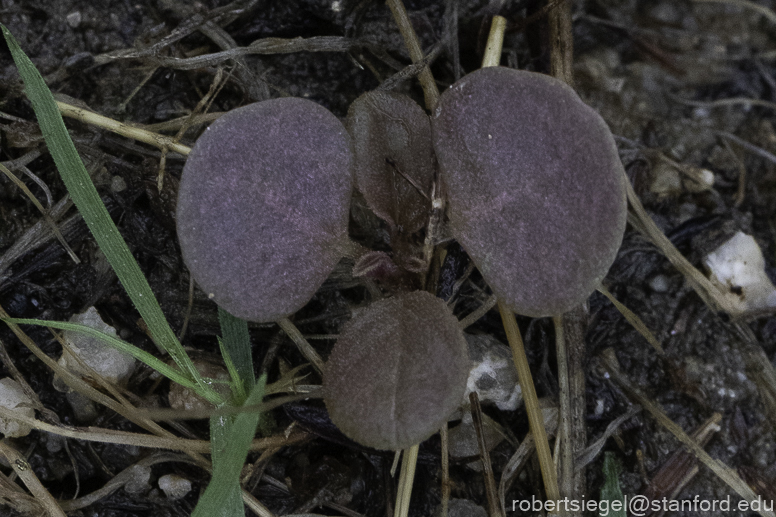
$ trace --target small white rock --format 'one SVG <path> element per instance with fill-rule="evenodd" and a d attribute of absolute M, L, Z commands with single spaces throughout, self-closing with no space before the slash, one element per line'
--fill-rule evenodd
<path fill-rule="evenodd" d="M 705 263 L 712 275 L 712 280 L 731 301 L 740 313 L 756 310 L 776 307 L 776 288 L 765 273 L 765 262 L 761 249 L 753 237 L 742 232 L 738 232 L 730 239 L 706 257 Z"/>
<path fill-rule="evenodd" d="M 602 399 L 597 399 L 596 401 L 596 405 L 594 411 L 594 416 L 599 417 L 604 414 L 605 405 L 605 401 Z"/>
<path fill-rule="evenodd" d="M 118 175 L 114 175 L 111 180 L 110 188 L 112 192 L 117 193 L 123 192 L 127 187 L 126 181 L 122 177 Z"/>
<path fill-rule="evenodd" d="M 74 354 L 78 356 L 81 360 L 109 382 L 120 385 L 124 385 L 134 371 L 136 360 L 131 356 L 112 348 L 99 339 L 90 337 L 78 332 L 65 331 L 63 337 L 70 345 Z M 76 323 L 93 328 L 113 337 L 117 337 L 116 330 L 103 321 L 94 307 L 90 307 L 85 313 L 75 315 L 70 319 L 70 323 Z M 58 363 L 75 374 L 86 377 L 89 373 L 86 369 L 82 368 L 78 361 L 66 348 Z"/>
<path fill-rule="evenodd" d="M 11 378 L 0 379 L 0 405 L 5 408 L 14 410 L 22 416 L 34 418 L 35 414 L 32 408 L 33 402 L 24 392 L 18 382 Z M 28 435 L 31 430 L 30 426 L 14 420 L 7 420 L 0 417 L 0 432 L 7 437 L 22 437 Z"/>
<path fill-rule="evenodd" d="M 494 403 L 500 410 L 511 411 L 516 410 L 522 402 L 522 396 L 511 351 L 508 347 L 497 340 L 487 335 L 466 334 L 466 338 L 469 351 L 469 356 L 473 364 L 467 383 L 467 390 L 464 396 L 464 405 L 469 403 L 469 394 L 476 391 L 481 403 Z"/>
<path fill-rule="evenodd" d="M 66 16 L 66 20 L 69 26 L 74 29 L 80 25 L 82 21 L 82 15 L 80 11 L 75 11 L 70 13 Z"/>
<path fill-rule="evenodd" d="M 652 290 L 657 293 L 663 293 L 667 292 L 670 286 L 668 278 L 665 275 L 659 274 L 652 277 L 649 281 L 649 285 Z"/>
<path fill-rule="evenodd" d="M 183 498 L 191 491 L 192 485 L 190 480 L 174 474 L 169 474 L 159 477 L 158 484 L 159 488 L 164 492 L 168 499 L 173 500 L 177 500 Z"/>
<path fill-rule="evenodd" d="M 141 494 L 146 492 L 151 489 L 149 482 L 151 475 L 151 467 L 146 466 L 135 465 L 131 467 L 130 476 L 130 480 L 125 484 L 124 489 L 128 494 Z"/>

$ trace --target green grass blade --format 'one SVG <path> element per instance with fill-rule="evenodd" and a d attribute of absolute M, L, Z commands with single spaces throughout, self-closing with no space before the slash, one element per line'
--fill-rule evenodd
<path fill-rule="evenodd" d="M 624 497 L 619 483 L 620 465 L 614 453 L 612 452 L 606 452 L 604 458 L 604 484 L 601 490 L 601 495 L 599 503 L 599 517 L 626 517 L 626 513 L 624 503 Z"/>
<path fill-rule="evenodd" d="M 247 397 L 244 383 L 232 360 L 230 355 L 226 349 L 222 338 L 218 337 L 219 349 L 230 377 L 230 385 L 232 392 L 232 402 L 236 404 L 242 404 Z"/>
<path fill-rule="evenodd" d="M 240 490 L 239 478 L 260 418 L 258 413 L 245 412 L 233 417 L 211 417 L 211 435 L 213 474 L 211 481 L 194 510 L 191 517 L 208 517 L 217 516 L 232 517 L 245 515 Z M 262 376 L 258 381 L 243 405 L 248 406 L 260 403 L 264 395 L 266 376 Z"/>
<path fill-rule="evenodd" d="M 65 322 L 31 319 L 9 318 L 1 321 L 23 325 L 31 325 L 44 326 L 83 334 L 87 336 L 99 339 L 107 345 L 131 356 L 147 365 L 173 381 L 178 383 L 187 388 L 194 390 L 199 390 L 194 381 L 151 354 L 127 342 L 91 327 L 84 325 Z"/>
<path fill-rule="evenodd" d="M 223 309 L 219 307 L 218 311 L 221 330 L 223 338 L 223 346 L 237 371 L 246 391 L 250 392 L 254 388 L 255 381 L 251 351 L 250 339 L 247 322 L 241 319 L 235 317 Z M 223 357 L 227 362 L 227 355 Z"/>
<path fill-rule="evenodd" d="M 2 31 L 25 86 L 25 91 L 32 104 L 48 148 L 71 197 L 102 251 L 115 271 L 130 298 L 142 317 L 156 343 L 165 349 L 184 372 L 188 372 L 200 387 L 207 387 L 170 327 L 143 274 L 104 206 L 70 138 L 54 99 L 39 72 L 21 49 L 17 41 L 5 26 L 1 25 Z"/>

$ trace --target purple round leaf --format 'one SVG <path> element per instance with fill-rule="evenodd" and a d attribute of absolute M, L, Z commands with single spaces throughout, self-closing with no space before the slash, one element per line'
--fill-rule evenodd
<path fill-rule="evenodd" d="M 252 104 L 229 112 L 214 122 L 196 142 L 186 162 L 181 180 L 177 208 L 177 229 L 184 260 L 197 284 L 217 303 L 236 317 L 259 322 L 273 321 L 292 314 L 309 301 L 340 259 L 346 246 L 349 205 L 352 187 L 350 142 L 344 126 L 332 113 L 311 101 L 295 98 L 283 98 Z"/>
<path fill-rule="evenodd" d="M 566 84 L 546 75 L 500 67 L 483 68 L 464 77 L 442 95 L 432 121 L 434 146 L 448 197 L 451 231 L 472 258 L 493 290 L 511 309 L 520 314 L 537 317 L 562 314 L 584 301 L 598 286 L 612 264 L 622 240 L 626 221 L 626 204 L 624 174 L 613 138 L 604 120 Z"/>
<path fill-rule="evenodd" d="M 332 420 L 345 435 L 362 445 L 385 450 L 405 449 L 428 438 L 441 427 L 461 404 L 470 368 L 466 341 L 456 319 L 445 302 L 424 291 L 414 291 L 378 301 L 354 313 L 353 317 L 344 327 L 326 365 L 323 382 L 325 402 Z"/>

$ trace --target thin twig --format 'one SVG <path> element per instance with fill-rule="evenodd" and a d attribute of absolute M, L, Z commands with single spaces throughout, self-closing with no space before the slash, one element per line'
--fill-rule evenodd
<path fill-rule="evenodd" d="M 529 431 L 515 452 L 509 460 L 503 470 L 499 484 L 498 494 L 500 503 L 502 507 L 506 508 L 505 495 L 517 475 L 533 453 L 535 449 L 535 443 L 532 433 Z M 558 426 L 559 410 L 555 409 L 546 415 L 544 424 L 549 435 L 555 435 Z"/>
<path fill-rule="evenodd" d="M 50 215 L 48 210 L 42 206 L 29 189 L 17 176 L 2 164 L 0 164 L 0 171 L 4 173 L 16 186 L 20 188 L 41 214 L 47 225 L 48 224 L 52 232 L 75 264 L 79 264 L 82 262 L 68 244 L 58 228 L 56 223 Z"/>
<path fill-rule="evenodd" d="M 452 62 L 454 79 L 458 81 L 462 75 L 460 61 L 458 29 L 458 14 L 459 0 L 446 0 L 445 3 L 444 26 L 445 26 L 444 32 Z"/>
<path fill-rule="evenodd" d="M 723 311 L 733 316 L 738 315 L 738 311 L 728 299 L 722 295 L 718 288 L 714 286 L 708 278 L 699 271 L 682 255 L 665 235 L 657 226 L 646 211 L 631 185 L 630 180 L 625 177 L 626 190 L 629 203 L 633 213 L 628 215 L 628 221 L 636 228 L 650 239 L 654 245 L 658 247 L 666 258 L 683 274 L 695 291 L 708 306 L 715 312 Z"/>
<path fill-rule="evenodd" d="M 697 3 L 720 3 L 738 7 L 747 8 L 756 11 L 773 23 L 776 24 L 776 14 L 773 10 L 749 0 L 691 0 Z"/>
<path fill-rule="evenodd" d="M 485 438 L 483 427 L 482 411 L 477 392 L 473 391 L 469 396 L 471 407 L 471 413 L 477 437 L 478 445 L 485 481 L 486 495 L 490 517 L 505 517 L 504 509 L 498 502 L 496 485 L 491 462 Z"/>
<path fill-rule="evenodd" d="M 277 321 L 278 324 L 296 345 L 300 352 L 313 366 L 319 373 L 322 373 L 324 368 L 324 363 L 320 356 L 317 352 L 304 337 L 295 325 L 287 318 L 283 318 Z"/>
<path fill-rule="evenodd" d="M 160 149 L 167 149 L 185 156 L 189 154 L 191 150 L 189 147 L 178 143 L 172 138 L 162 135 L 137 127 L 128 125 L 98 114 L 94 112 L 62 102 L 58 101 L 56 103 L 63 116 L 74 118 L 88 124 L 94 125 L 126 137 L 134 139 L 154 146 Z"/>
<path fill-rule="evenodd" d="M 492 295 L 486 299 L 480 307 L 459 321 L 459 326 L 463 329 L 467 328 L 481 318 L 494 307 L 495 307 L 498 301 L 496 295 Z"/>
<path fill-rule="evenodd" d="M 397 495 L 396 505 L 394 511 L 394 517 L 407 517 L 409 512 L 409 507 L 417 462 L 419 449 L 419 444 L 417 444 L 404 451 Z"/>
<path fill-rule="evenodd" d="M 503 302 L 499 300 L 498 304 L 507 338 L 513 354 L 513 358 L 518 374 L 518 379 L 522 392 L 529 421 L 529 426 L 536 443 L 536 447 L 543 478 L 547 500 L 559 501 L 559 495 L 556 472 L 545 429 L 542 415 L 531 374 L 521 335 L 514 314 Z"/>
<path fill-rule="evenodd" d="M 733 142 L 745 149 L 771 162 L 776 164 L 776 155 L 737 136 L 732 133 L 725 131 L 714 131 L 714 134 Z"/>
<path fill-rule="evenodd" d="M 4 456 L 22 480 L 38 502 L 47 510 L 47 514 L 51 517 L 66 517 L 65 513 L 54 498 L 42 484 L 27 461 L 19 452 L 4 441 L 0 441 L 0 455 Z"/>
<path fill-rule="evenodd" d="M 644 337 L 660 356 L 666 355 L 660 343 L 639 317 L 623 304 L 617 300 L 605 286 L 600 285 L 597 290 L 607 298 L 617 309 L 630 324 Z"/>
<path fill-rule="evenodd" d="M 442 470 L 441 493 L 441 515 L 438 517 L 448 517 L 448 509 L 451 490 L 451 485 L 449 471 L 449 451 L 448 428 L 447 421 L 440 430 L 441 444 L 441 464 Z"/>
<path fill-rule="evenodd" d="M 574 84 L 573 77 L 573 42 L 571 4 L 570 0 L 563 0 L 559 2 L 549 1 L 556 4 L 550 11 L 548 16 L 550 41 L 550 63 L 551 75 L 557 79 L 561 80 L 573 88 Z"/>
<path fill-rule="evenodd" d="M 559 464 L 558 473 L 558 481 L 560 496 L 572 500 L 579 500 L 585 493 L 585 471 L 576 467 L 576 458 L 586 445 L 585 406 L 585 374 L 583 362 L 585 353 L 584 332 L 586 328 L 587 311 L 583 305 L 560 317 L 553 318 L 556 336 L 556 352 L 558 367 L 559 399 L 559 424 L 556 446 L 559 442 L 559 452 L 555 458 Z M 566 517 L 581 516 L 581 512 L 569 512 Z"/>
<path fill-rule="evenodd" d="M 688 106 L 706 108 L 715 108 L 733 106 L 758 106 L 776 110 L 776 103 L 760 99 L 740 97 L 721 99 L 713 101 L 696 101 L 683 98 L 669 92 L 665 93 L 671 100 Z"/>
<path fill-rule="evenodd" d="M 727 139 L 723 139 L 723 142 L 728 152 L 735 162 L 739 172 L 737 192 L 734 198 L 734 206 L 739 207 L 744 201 L 746 193 L 746 181 L 747 171 L 744 163 L 732 147 L 731 142 Z"/>
<path fill-rule="evenodd" d="M 395 21 L 403 38 L 411 59 L 415 63 L 422 61 L 424 56 L 416 34 L 412 26 L 405 8 L 401 0 L 387 0 L 387 3 L 393 15 Z M 432 74 L 429 67 L 427 65 L 418 75 L 424 94 L 425 105 L 428 110 L 433 110 L 436 106 L 439 96 L 439 92 Z"/>
<path fill-rule="evenodd" d="M 136 477 L 136 468 L 148 468 L 157 464 L 169 462 L 177 462 L 192 463 L 190 459 L 186 456 L 178 454 L 166 453 L 156 453 L 126 468 L 112 478 L 100 488 L 80 498 L 62 501 L 60 503 L 62 509 L 68 512 L 73 512 L 87 507 L 108 496 L 131 481 Z"/>
<path fill-rule="evenodd" d="M 224 78 L 224 69 L 219 67 L 208 91 L 206 95 L 202 97 L 190 114 L 188 118 L 182 125 L 172 140 L 177 144 L 192 124 L 195 116 L 202 112 L 207 112 L 210 106 L 215 98 L 224 86 L 226 82 L 226 78 Z M 169 149 L 166 147 L 162 149 L 157 180 L 157 189 L 160 194 L 163 189 L 163 183 L 166 166 L 167 155 Z"/>
<path fill-rule="evenodd" d="M 504 34 L 507 22 L 506 18 L 497 15 L 493 17 L 485 51 L 482 62 L 482 68 L 488 67 L 499 66 L 502 52 Z"/>

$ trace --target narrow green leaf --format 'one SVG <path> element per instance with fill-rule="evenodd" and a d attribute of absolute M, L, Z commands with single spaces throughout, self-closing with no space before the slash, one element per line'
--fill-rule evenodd
<path fill-rule="evenodd" d="M 212 479 L 193 512 L 191 517 L 206 517 L 219 516 L 228 517 L 243 516 L 244 510 L 240 490 L 239 478 L 260 418 L 258 413 L 243 412 L 235 417 L 213 417 L 210 422 L 213 471 Z M 263 400 L 266 378 L 265 374 L 258 381 L 243 405 L 248 406 L 258 404 Z"/>
<path fill-rule="evenodd" d="M 99 339 L 107 345 L 115 349 L 128 354 L 152 368 L 173 381 L 187 388 L 199 392 L 199 388 L 193 380 L 149 353 L 127 342 L 86 325 L 47 320 L 9 318 L 1 321 L 23 325 L 33 325 L 50 327 L 62 330 L 76 332 Z"/>
<path fill-rule="evenodd" d="M 232 360 L 230 355 L 226 349 L 222 338 L 218 337 L 219 349 L 231 379 L 230 384 L 233 396 L 232 402 L 236 404 L 242 404 L 247 397 L 245 385 L 238 372 Z"/>
<path fill-rule="evenodd" d="M 223 346 L 237 371 L 247 391 L 251 391 L 255 384 L 250 339 L 247 322 L 241 319 L 235 317 L 220 307 L 218 311 L 221 330 L 223 338 Z M 224 358 L 226 363 L 227 356 L 225 353 Z"/>
<path fill-rule="evenodd" d="M 20 74 L 25 84 L 25 91 L 37 116 L 47 146 L 71 197 L 102 251 L 113 268 L 130 298 L 148 327 L 153 339 L 167 351 L 184 372 L 188 372 L 201 388 L 207 387 L 170 327 L 143 274 L 101 200 L 70 138 L 54 99 L 39 72 L 21 49 L 17 41 L 4 25 L 0 26 Z M 203 389 L 203 394 L 211 393 L 207 399 L 217 404 L 218 399 L 212 398 L 212 390 Z"/>
<path fill-rule="evenodd" d="M 613 452 L 606 452 L 604 458 L 604 484 L 601 490 L 601 495 L 599 503 L 599 517 L 626 517 L 626 513 L 624 503 L 624 497 L 619 483 L 620 465 L 618 460 Z"/>

